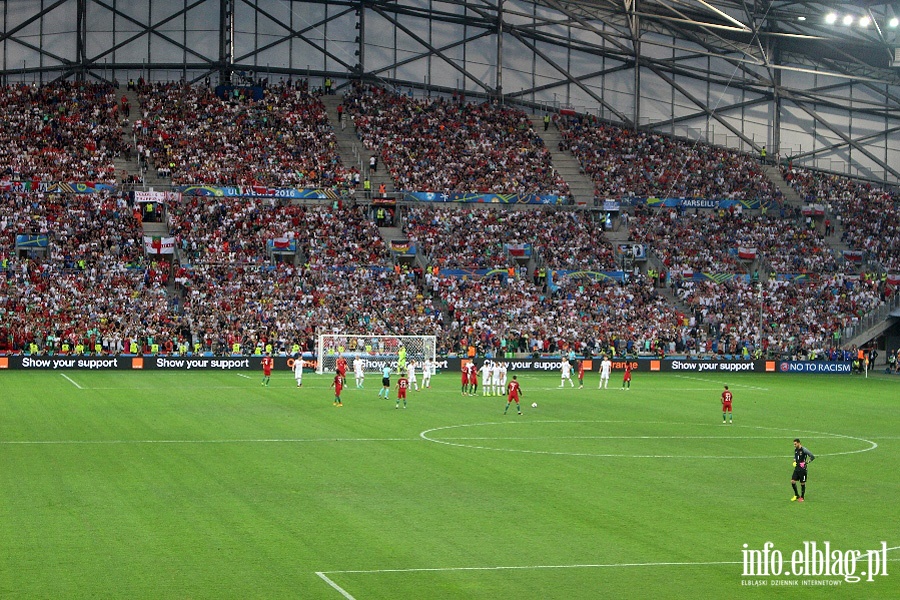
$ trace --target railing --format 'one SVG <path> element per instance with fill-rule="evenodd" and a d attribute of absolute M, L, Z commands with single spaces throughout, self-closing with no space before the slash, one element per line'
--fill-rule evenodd
<path fill-rule="evenodd" d="M 880 307 L 861 318 L 857 324 L 848 326 L 842 329 L 842 340 L 852 340 L 853 338 L 866 332 L 880 323 L 887 319 L 892 311 L 900 308 L 900 295 L 895 294 L 889 303 L 885 303 Z"/>

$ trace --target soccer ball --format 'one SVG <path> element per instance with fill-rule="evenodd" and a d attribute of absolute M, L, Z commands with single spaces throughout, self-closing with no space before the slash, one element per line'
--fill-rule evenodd
<path fill-rule="evenodd" d="M 533 403 L 532 403 L 531 407 L 533 408 L 537 408 L 538 406 L 539 405 L 535 402 Z"/>

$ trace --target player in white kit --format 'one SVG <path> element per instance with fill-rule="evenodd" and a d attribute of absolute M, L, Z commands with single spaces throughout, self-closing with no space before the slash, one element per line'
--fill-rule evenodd
<path fill-rule="evenodd" d="M 570 386 L 574 388 L 574 383 L 571 377 L 571 364 L 567 358 L 563 358 L 561 365 L 561 383 L 559 387 L 563 389 L 566 379 L 570 384 Z"/>
<path fill-rule="evenodd" d="M 608 357 L 604 355 L 599 369 L 600 373 L 600 382 L 597 389 L 604 389 L 608 388 L 608 384 L 612 367 L 611 362 Z"/>
<path fill-rule="evenodd" d="M 362 389 L 364 382 L 364 371 L 363 360 L 358 356 L 353 359 L 353 364 L 355 380 L 357 389 Z"/>

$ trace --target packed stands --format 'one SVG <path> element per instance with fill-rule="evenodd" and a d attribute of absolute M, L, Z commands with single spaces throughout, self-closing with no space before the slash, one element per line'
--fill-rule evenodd
<path fill-rule="evenodd" d="M 378 154 L 389 172 L 397 190 L 445 193 L 487 193 L 552 195 L 565 197 L 570 194 L 566 182 L 553 168 L 549 153 L 542 140 L 533 130 L 527 114 L 519 108 L 488 102 L 478 104 L 460 102 L 445 98 L 413 98 L 377 86 L 356 83 L 344 99 L 347 113 L 353 121 L 359 138 L 366 148 Z"/>
<path fill-rule="evenodd" d="M 769 181 L 753 157 L 731 150 L 701 143 L 680 140 L 653 132 L 636 131 L 604 123 L 590 116 L 575 116 L 555 115 L 555 121 L 563 137 L 561 144 L 578 158 L 584 170 L 595 182 L 596 198 L 657 197 L 725 199 L 741 200 L 760 199 L 772 202 L 781 198 L 773 183 Z"/>
<path fill-rule="evenodd" d="M 3 124 L 0 128 L 0 179 L 33 182 L 94 182 L 115 183 L 116 177 L 113 159 L 128 151 L 121 134 L 121 119 L 114 86 L 104 84 L 61 81 L 38 86 L 21 84 L 0 87 L 0 114 Z"/>
<path fill-rule="evenodd" d="M 36 345 L 57 352 L 82 344 L 87 352 L 126 352 L 137 347 L 229 352 L 237 345 L 246 353 L 271 343 L 280 351 L 298 343 L 308 350 L 317 333 L 355 331 L 376 334 L 438 334 L 442 351 L 496 353 L 508 348 L 524 352 L 693 352 L 737 354 L 760 351 L 799 356 L 840 343 L 835 334 L 878 306 L 887 293 L 883 279 L 860 277 L 833 253 L 820 233 L 793 215 L 752 213 L 746 210 L 688 211 L 636 208 L 628 230 L 633 241 L 648 245 L 665 265 L 678 306 L 636 270 L 619 274 L 614 251 L 591 212 L 564 207 L 400 206 L 402 232 L 422 253 L 424 271 L 398 266 L 366 208 L 335 200 L 324 204 L 267 199 L 186 196 L 169 204 L 165 226 L 175 239 L 178 266 L 145 252 L 140 214 L 126 194 L 102 190 L 87 194 L 13 191 L 0 192 L 0 252 L 6 284 L 0 342 L 17 351 Z M 233 96 L 221 99 L 205 87 L 159 84 L 141 88 L 141 116 L 134 125 L 142 155 L 183 183 L 326 187 L 336 191 L 353 189 L 359 174 L 342 167 L 322 103 L 304 88 L 283 84 L 266 88 L 261 102 Z M 417 99 L 358 84 L 344 100 L 361 140 L 382 159 L 399 189 L 565 195 L 567 191 L 523 111 L 494 103 L 466 104 L 456 99 Z M 741 199 L 778 197 L 753 160 L 741 154 L 646 133 L 636 133 L 577 118 L 558 119 L 565 141 L 597 183 L 597 197 L 670 196 Z M 9 143 L 6 177 L 79 179 L 107 171 L 103 165 L 126 147 L 119 136 L 114 88 L 74 84 L 7 88 L 4 107 L 45 123 L 40 130 L 24 116 L 15 115 L 0 130 Z M 827 204 L 841 219 L 845 241 L 888 269 L 899 269 L 897 197 L 876 187 L 789 167 L 784 175 L 805 198 Z M 44 234 L 51 240 L 46 253 L 15 255 L 16 234 Z M 750 272 L 736 250 L 756 248 L 762 274 Z M 689 271 L 732 276 L 717 284 L 681 276 Z M 277 262 L 272 245 L 297 249 Z M 533 253 L 531 263 L 507 251 L 510 246 Z M 21 127 L 30 132 L 38 142 L 16 134 Z"/>
<path fill-rule="evenodd" d="M 857 181 L 843 176 L 823 174 L 799 167 L 784 165 L 782 169 L 783 178 L 809 203 L 820 203 L 829 207 L 838 218 L 844 230 L 842 238 L 850 247 L 865 252 L 865 260 L 879 263 L 883 271 L 900 272 L 900 194 L 868 182 Z"/>
<path fill-rule="evenodd" d="M 160 170 L 176 184 L 200 184 L 298 187 L 349 190 L 358 184 L 358 172 L 345 168 L 337 152 L 334 132 L 319 97 L 302 87 L 283 83 L 266 87 L 262 101 L 240 95 L 221 98 L 210 88 L 177 83 L 157 83 L 140 87 L 141 116 L 133 125 L 139 149 L 153 168 Z"/>

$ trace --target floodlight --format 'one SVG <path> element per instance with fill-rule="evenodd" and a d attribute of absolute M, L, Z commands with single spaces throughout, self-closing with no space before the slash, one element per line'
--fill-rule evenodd
<path fill-rule="evenodd" d="M 837 19 L 837 15 L 834 13 L 830 13 L 826 16 L 825 20 L 827 24 L 833 24 L 835 23 Z"/>
<path fill-rule="evenodd" d="M 851 15 L 847 15 L 843 17 L 842 22 L 845 26 L 847 26 L 852 25 L 853 21 L 853 16 Z"/>

